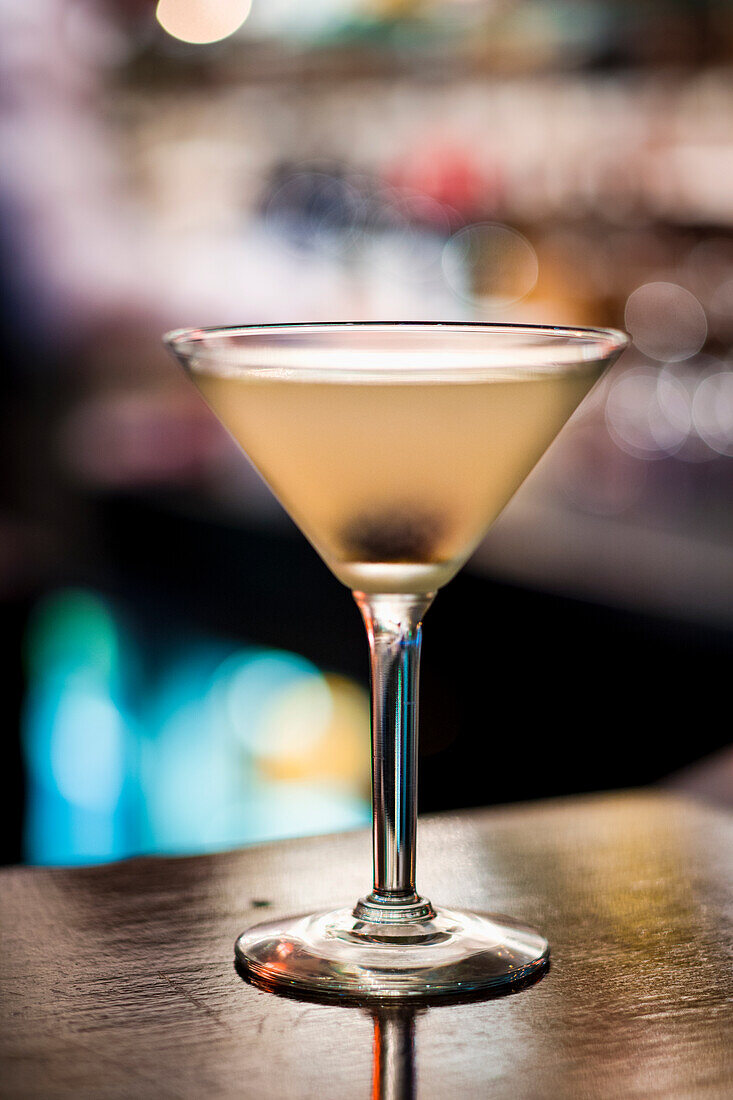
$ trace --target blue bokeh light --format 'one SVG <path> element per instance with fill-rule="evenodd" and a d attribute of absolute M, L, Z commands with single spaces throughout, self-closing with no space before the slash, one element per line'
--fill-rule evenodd
<path fill-rule="evenodd" d="M 135 632 L 126 628 L 127 619 L 113 603 L 87 590 L 66 590 L 48 595 L 37 607 L 28 631 L 28 688 L 22 735 L 28 785 L 25 836 L 26 859 L 32 863 L 65 864 L 104 861 L 141 853 L 196 853 L 276 838 L 357 827 L 369 822 L 367 695 L 355 684 L 326 675 L 298 654 L 198 637 L 184 645 L 174 628 L 167 640 L 157 642 L 154 662 Z"/>

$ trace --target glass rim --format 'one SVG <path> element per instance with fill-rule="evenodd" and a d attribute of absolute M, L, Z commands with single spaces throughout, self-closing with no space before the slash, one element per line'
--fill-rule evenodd
<path fill-rule="evenodd" d="M 455 377 L 458 372 L 467 372 L 472 376 L 482 369 L 531 370 L 544 374 L 586 366 L 614 357 L 630 345 L 630 337 L 620 330 L 606 327 L 559 326 L 497 322 L 379 321 L 338 321 L 330 322 L 293 322 L 177 328 L 163 335 L 163 343 L 186 367 L 228 373 L 287 372 L 287 376 L 326 377 L 382 376 L 402 371 L 411 376 L 433 374 Z M 401 336 L 393 346 L 370 346 L 369 341 L 352 338 L 367 335 Z M 460 347 L 448 342 L 432 347 L 430 336 L 470 338 Z M 507 359 L 507 349 L 511 348 L 511 360 Z"/>

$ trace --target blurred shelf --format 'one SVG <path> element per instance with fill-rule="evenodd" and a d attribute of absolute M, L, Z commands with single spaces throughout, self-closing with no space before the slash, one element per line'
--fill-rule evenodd
<path fill-rule="evenodd" d="M 192 69 L 215 80 L 244 82 L 353 80 L 367 77 L 417 75 L 426 80 L 450 79 L 457 75 L 492 76 L 514 73 L 561 72 L 577 69 L 610 71 L 668 66 L 696 67 L 705 62 L 727 63 L 733 55 L 733 11 L 726 5 L 703 0 L 631 4 L 623 0 L 558 0 L 550 6 L 539 0 L 507 0 L 500 4 L 380 0 L 373 4 L 309 5 L 301 11 L 255 4 L 249 19 L 238 33 L 205 49 L 173 41 L 161 31 L 151 35 L 145 22 L 131 24 L 131 75 L 156 83 L 190 79 Z"/>
<path fill-rule="evenodd" d="M 546 503 L 525 492 L 516 498 L 491 531 L 471 562 L 471 569 L 524 585 L 613 606 L 728 630 L 733 629 L 733 545 L 709 540 L 678 529 L 658 528 L 620 518 L 593 515 L 565 508 L 554 502 Z"/>

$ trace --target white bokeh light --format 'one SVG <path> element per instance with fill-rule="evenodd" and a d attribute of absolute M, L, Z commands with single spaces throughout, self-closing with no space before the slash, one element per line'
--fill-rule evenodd
<path fill-rule="evenodd" d="M 700 380 L 695 392 L 692 407 L 692 415 L 697 433 L 713 451 L 726 456 L 733 456 L 733 370 L 722 369 L 709 374 Z"/>
<path fill-rule="evenodd" d="M 723 367 L 720 361 L 706 354 L 701 354 L 686 360 L 669 363 L 664 367 L 660 376 L 660 387 L 664 379 L 672 380 L 678 385 L 661 390 L 661 402 L 663 410 L 672 424 L 686 431 L 686 438 L 683 445 L 676 453 L 678 458 L 687 463 L 708 462 L 712 456 L 712 450 L 698 429 L 694 412 L 694 400 L 702 377 L 715 373 Z M 675 393 L 675 397 L 665 401 L 665 393 Z M 685 393 L 683 402 L 681 390 Z"/>
<path fill-rule="evenodd" d="M 679 285 L 667 282 L 651 282 L 638 287 L 628 298 L 625 311 L 625 324 L 637 348 L 646 355 L 661 362 L 671 362 L 684 360 L 698 353 L 707 339 L 707 321 L 704 309 L 694 295 Z"/>
<path fill-rule="evenodd" d="M 203 44 L 215 42 L 227 37 L 236 31 L 243 24 L 250 12 L 252 0 L 159 0 L 156 12 L 156 16 L 160 24 L 168 34 L 182 41 L 194 44 Z"/>
<path fill-rule="evenodd" d="M 621 449 L 634 456 L 653 459 L 676 453 L 687 440 L 691 426 L 691 413 L 689 397 L 684 386 L 671 374 L 642 368 L 626 371 L 611 385 L 606 404 L 606 421 L 611 436 Z"/>

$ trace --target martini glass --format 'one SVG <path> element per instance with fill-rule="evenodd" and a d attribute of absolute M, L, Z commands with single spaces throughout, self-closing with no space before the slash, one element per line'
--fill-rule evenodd
<path fill-rule="evenodd" d="M 432 999 L 522 986 L 548 964 L 549 944 L 538 932 L 510 918 L 437 907 L 416 892 L 418 682 L 422 621 L 438 589 L 454 576 L 601 373 L 628 343 L 618 331 L 504 325 L 358 323 L 266 326 L 180 330 L 166 335 L 165 344 L 186 369 L 211 407 L 338 579 L 351 588 L 366 625 L 371 657 L 372 727 L 373 889 L 355 904 L 334 910 L 273 920 L 246 929 L 235 943 L 236 960 L 259 985 L 297 995 L 357 999 Z"/>

